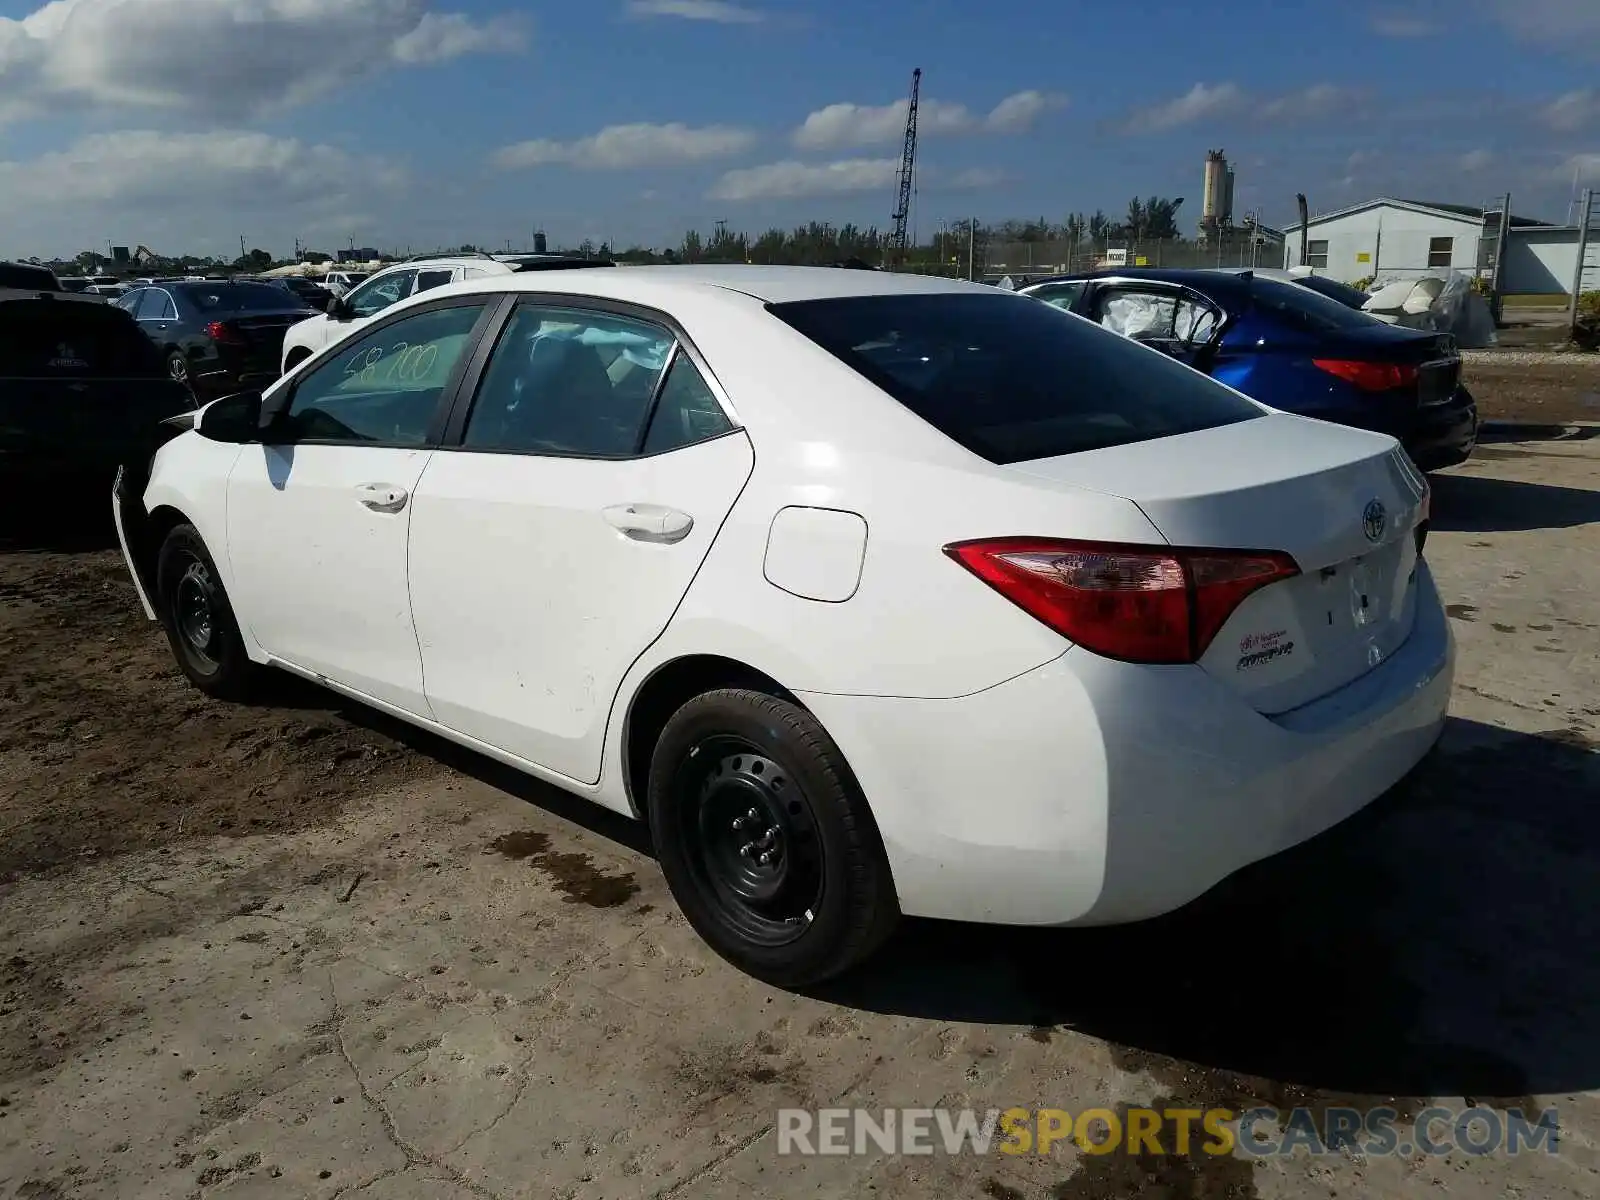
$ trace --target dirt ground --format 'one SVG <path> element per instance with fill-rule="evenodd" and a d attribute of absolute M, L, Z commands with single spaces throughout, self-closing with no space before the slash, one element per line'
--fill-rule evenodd
<path fill-rule="evenodd" d="M 1600 869 L 1600 438 L 1486 443 L 1470 465 L 1437 476 L 1430 552 L 1461 648 L 1451 723 L 1438 750 L 1403 786 L 1327 836 L 1247 871 L 1172 917 L 1117 931 L 1005 931 L 911 922 L 870 969 L 813 995 L 773 992 L 710 956 L 678 915 L 633 826 L 295 681 L 254 708 L 205 701 L 182 682 L 105 537 L 76 527 L 0 535 L 0 1200 L 334 1199 L 399 1200 L 792 1197 L 983 1200 L 1320 1200 L 1331 1195 L 1592 1197 L 1600 1180 Z M 783 1157 L 773 1149 L 777 1109 L 836 1105 L 1108 1108 L 1393 1105 L 1404 1124 L 1429 1104 L 1559 1109 L 1559 1153 L 1285 1157 L 1123 1154 Z"/>
<path fill-rule="evenodd" d="M 211 703 L 176 675 L 165 639 L 140 609 L 119 553 L 81 516 L 47 529 L 0 540 L 0 884 L 24 872 L 64 868 L 97 856 L 214 834 L 241 835 L 306 826 L 340 810 L 352 793 L 379 790 L 440 772 L 441 766 L 400 746 L 375 714 L 353 714 L 335 698 L 286 678 L 271 707 L 232 707 Z"/>
<path fill-rule="evenodd" d="M 1569 353 L 1557 355 L 1505 350 L 1472 353 L 1464 369 L 1464 382 L 1473 391 L 1482 419 L 1544 424 L 1559 424 L 1600 421 L 1600 354 Z"/>

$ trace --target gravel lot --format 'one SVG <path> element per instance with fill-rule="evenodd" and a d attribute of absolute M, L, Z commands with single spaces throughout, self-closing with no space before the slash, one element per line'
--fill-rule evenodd
<path fill-rule="evenodd" d="M 816 996 L 772 992 L 707 954 L 679 917 L 631 827 L 472 757 L 287 681 L 274 703 L 244 709 L 210 703 L 181 685 L 158 632 L 144 622 L 115 552 L 63 535 L 13 537 L 0 551 L 0 1198 L 363 1197 L 914 1197 L 1035 1198 L 1595 1195 L 1600 1186 L 1600 869 L 1600 439 L 1486 444 L 1470 465 L 1437 477 L 1433 559 L 1462 650 L 1452 723 L 1436 754 L 1390 796 L 1318 841 L 1247 871 L 1179 914 L 1129 930 L 1025 932 L 911 923 L 871 969 Z M 1392 1104 L 1409 1120 L 1430 1100 L 1456 1105 L 1559 1107 L 1560 1153 L 1507 1158 L 1091 1156 L 1061 1145 L 1049 1156 L 781 1158 L 774 1149 L 775 1110 L 793 1104 L 1127 1107 Z"/>
<path fill-rule="evenodd" d="M 1548 424 L 1600 421 L 1600 354 L 1564 353 L 1512 350 L 1465 351 L 1464 380 L 1475 396 L 1483 419 Z"/>

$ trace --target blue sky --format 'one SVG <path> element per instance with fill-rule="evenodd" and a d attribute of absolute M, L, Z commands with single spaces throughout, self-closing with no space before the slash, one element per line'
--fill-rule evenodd
<path fill-rule="evenodd" d="M 1322 210 L 1381 194 L 1474 203 L 1511 190 L 1517 211 L 1563 220 L 1574 176 L 1600 186 L 1600 0 L 1400 0 L 1380 5 L 1144 0 L 1136 6 L 972 0 L 590 0 L 585 4 L 511 4 L 482 0 L 22 0 L 0 0 L 0 179 L 0 255 L 68 253 L 116 240 L 168 251 L 237 252 L 238 237 L 283 254 L 297 236 L 314 245 L 524 244 L 537 225 L 555 241 L 663 245 L 720 220 L 752 232 L 812 219 L 885 225 L 893 208 L 893 174 L 912 67 L 925 71 L 916 224 L 925 237 L 944 219 L 1063 218 L 1070 210 L 1124 212 L 1130 195 L 1184 195 L 1196 217 L 1205 149 L 1225 147 L 1237 173 L 1237 207 L 1281 224 L 1300 189 Z"/>

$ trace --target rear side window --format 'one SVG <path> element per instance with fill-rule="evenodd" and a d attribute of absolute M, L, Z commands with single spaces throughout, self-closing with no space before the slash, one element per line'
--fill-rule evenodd
<path fill-rule="evenodd" d="M 112 306 L 89 302 L 44 300 L 0 303 L 0 378 L 63 379 L 134 378 L 160 377 L 166 367 L 154 346 L 128 314 Z"/>
<path fill-rule="evenodd" d="M 847 364 L 954 441 L 993 463 L 1006 464 L 1166 437 L 1238 422 L 1263 415 L 1257 406 L 1166 355 L 1025 297 L 1008 294 L 945 293 L 841 298 L 770 305 L 769 311 Z"/>
<path fill-rule="evenodd" d="M 180 289 L 183 296 L 202 312 L 227 312 L 278 311 L 303 306 L 303 302 L 292 291 L 268 284 L 231 282 L 188 286 Z"/>

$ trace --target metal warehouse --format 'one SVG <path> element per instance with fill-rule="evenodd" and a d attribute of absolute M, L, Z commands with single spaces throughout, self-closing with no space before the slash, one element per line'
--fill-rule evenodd
<path fill-rule="evenodd" d="M 1450 269 L 1485 274 L 1492 272 L 1498 239 L 1506 238 L 1500 290 L 1511 295 L 1570 295 L 1577 279 L 1582 229 L 1576 225 L 1558 225 L 1513 214 L 1503 222 L 1499 205 L 1475 206 L 1380 198 L 1311 217 L 1305 227 L 1306 263 L 1317 273 L 1348 282 L 1381 275 L 1392 278 Z M 1301 251 L 1301 226 L 1298 221 L 1286 228 L 1285 266 L 1295 266 Z"/>

